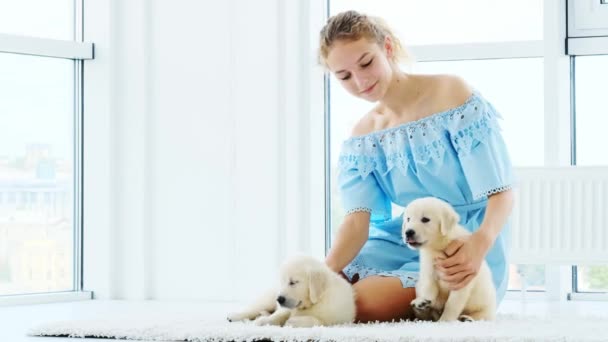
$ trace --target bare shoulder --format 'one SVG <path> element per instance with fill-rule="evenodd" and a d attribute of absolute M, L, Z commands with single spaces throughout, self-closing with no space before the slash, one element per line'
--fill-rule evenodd
<path fill-rule="evenodd" d="M 351 133 L 351 137 L 356 137 L 366 135 L 371 133 L 375 131 L 377 123 L 374 117 L 375 109 L 373 109 L 362 117 L 353 127 Z"/>
<path fill-rule="evenodd" d="M 436 75 L 433 82 L 436 90 L 434 93 L 434 97 L 440 107 L 447 109 L 457 107 L 463 104 L 471 97 L 473 90 L 471 86 L 461 77 L 453 75 Z"/>

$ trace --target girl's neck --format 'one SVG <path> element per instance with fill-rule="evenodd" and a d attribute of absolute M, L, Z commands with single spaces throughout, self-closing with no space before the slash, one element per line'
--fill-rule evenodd
<path fill-rule="evenodd" d="M 412 107 L 420 97 L 422 90 L 421 85 L 422 81 L 418 76 L 405 73 L 397 68 L 396 67 L 391 81 L 384 97 L 380 101 L 380 106 L 386 114 L 391 114 L 395 116 L 400 117 L 409 110 L 407 109 Z"/>

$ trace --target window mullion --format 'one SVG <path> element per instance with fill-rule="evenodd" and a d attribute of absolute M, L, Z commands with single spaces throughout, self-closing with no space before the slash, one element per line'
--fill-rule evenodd
<path fill-rule="evenodd" d="M 408 48 L 412 51 L 417 62 L 450 61 L 496 59 L 525 58 L 529 58 L 542 57 L 544 48 L 543 41 L 536 41 L 499 42 L 483 43 L 451 44 L 429 45 L 414 45 Z"/>
<path fill-rule="evenodd" d="M 545 157 L 545 166 L 561 166 L 570 164 L 570 71 L 569 58 L 565 53 L 566 29 L 566 0 L 544 0 L 544 7 L 544 87 Z M 568 291 L 571 291 L 571 276 L 569 272 L 569 268 L 558 265 L 546 265 L 545 272 L 547 299 L 554 300 L 566 300 Z"/>
<path fill-rule="evenodd" d="M 6 34 L 0 34 L 0 53 L 11 53 L 29 55 L 44 57 L 49 57 L 73 59 L 93 59 L 93 44 L 89 43 L 74 41 L 52 39 L 42 38 L 28 37 Z"/>

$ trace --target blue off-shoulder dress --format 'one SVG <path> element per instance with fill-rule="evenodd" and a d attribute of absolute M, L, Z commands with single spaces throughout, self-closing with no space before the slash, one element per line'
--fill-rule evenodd
<path fill-rule="evenodd" d="M 499 113 L 478 91 L 474 91 L 464 104 L 446 111 L 434 114 L 419 120 L 360 136 L 350 138 L 343 143 L 339 159 L 338 180 L 342 204 L 347 214 L 358 211 L 366 211 L 372 213 L 368 240 L 357 256 L 343 271 L 350 280 L 357 273 L 361 279 L 371 275 L 392 276 L 400 279 L 404 287 L 414 287 L 418 278 L 419 266 L 419 252 L 409 249 L 403 242 L 401 236 L 402 216 L 392 216 L 392 203 L 404 207 L 414 199 L 430 196 L 439 198 L 451 204 L 460 216 L 460 224 L 472 232 L 478 229 L 484 217 L 489 195 L 501 192 L 511 188 L 514 182 L 511 162 L 498 123 Z M 497 292 L 497 302 L 501 301 L 507 288 L 508 274 L 509 223 L 506 223 L 486 257 Z"/>

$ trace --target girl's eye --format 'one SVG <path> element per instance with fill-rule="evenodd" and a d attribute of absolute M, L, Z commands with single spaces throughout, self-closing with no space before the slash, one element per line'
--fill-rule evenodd
<path fill-rule="evenodd" d="M 364 68 L 367 67 L 372 63 L 374 59 L 372 59 L 374 58 L 370 59 L 370 61 L 365 64 L 363 64 L 360 66 Z"/>
<path fill-rule="evenodd" d="M 361 67 L 364 68 L 365 68 L 371 65 L 374 59 L 373 57 L 370 61 L 365 64 L 362 64 Z M 340 80 L 345 81 L 349 79 L 350 79 L 351 75 L 349 74 L 342 78 L 340 78 Z"/>

